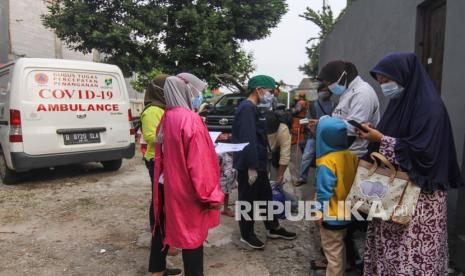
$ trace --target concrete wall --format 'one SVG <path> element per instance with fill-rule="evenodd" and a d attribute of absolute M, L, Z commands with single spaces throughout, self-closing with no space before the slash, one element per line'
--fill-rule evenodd
<path fill-rule="evenodd" d="M 449 111 L 451 122 L 454 128 L 454 135 L 456 146 L 460 161 L 464 152 L 465 134 L 465 125 L 463 122 L 463 114 L 465 111 L 465 61 L 465 31 L 464 33 L 465 18 L 463 13 L 465 10 L 465 1 L 459 1 L 449 0 L 447 3 L 447 12 L 444 56 L 444 63 L 442 81 L 442 97 Z"/>
<path fill-rule="evenodd" d="M 362 78 L 371 83 L 377 92 L 381 103 L 382 111 L 386 105 L 384 98 L 380 93 L 379 87 L 369 74 L 369 70 L 383 57 L 389 53 L 399 51 L 414 51 L 415 45 L 416 21 L 416 17 L 411 15 L 416 14 L 417 3 L 422 1 L 388 0 L 354 0 L 344 17 L 338 22 L 330 35 L 323 41 L 320 53 L 320 67 L 330 61 L 339 59 L 353 62 L 357 67 Z"/>
<path fill-rule="evenodd" d="M 346 14 L 322 44 L 320 55 L 320 68 L 329 61 L 339 59 L 351 61 L 357 66 L 362 77 L 371 83 L 377 91 L 384 110 L 387 102 L 380 93 L 379 85 L 369 76 L 369 70 L 384 56 L 392 52 L 403 51 L 409 51 L 414 52 L 417 48 L 415 44 L 417 32 L 417 7 L 425 0 L 354 0 Z M 458 158 L 463 170 L 465 170 L 465 123 L 463 123 L 463 115 L 465 111 L 465 51 L 465 33 L 463 29 L 465 18 L 462 13 L 465 9 L 465 0 L 447 0 L 447 12 L 443 71 L 441 95 L 446 105 L 451 119 Z M 457 211 L 465 208 L 465 189 L 459 191 L 451 190 L 448 194 L 448 213 L 451 254 L 451 259 L 465 271 L 465 212 Z"/>
<path fill-rule="evenodd" d="M 9 0 L 0 0 L 0 63 L 6 63 L 8 60 L 8 54 L 10 50 L 9 47 L 8 23 L 9 18 L 8 14 L 9 6 Z"/>
<path fill-rule="evenodd" d="M 30 57 L 53 58 L 75 59 L 92 61 L 92 54 L 85 55 L 66 48 L 56 36 L 54 32 L 44 27 L 41 20 L 41 14 L 48 12 L 44 0 L 24 0 L 18 1 L 9 1 L 9 16 L 11 44 L 11 53 L 10 60 L 23 56 Z"/>
<path fill-rule="evenodd" d="M 449 0 L 447 3 L 447 12 L 444 55 L 444 63 L 442 81 L 442 97 L 448 109 L 454 132 L 454 138 L 459 161 L 462 162 L 462 173 L 465 173 L 465 154 L 464 150 L 465 140 L 465 124 L 463 120 L 463 115 L 465 111 L 465 51 L 465 35 L 464 31 L 465 19 L 463 13 L 465 10 L 465 1 Z M 458 236 L 456 242 L 452 244 L 452 249 L 451 256 L 462 269 L 465 270 L 465 231 L 465 212 L 462 211 L 465 206 L 465 189 L 458 191 L 451 191 L 449 194 L 449 203 L 457 202 L 455 206 L 449 206 L 450 214 L 449 220 L 454 219 L 454 224 L 450 232 Z"/>
<path fill-rule="evenodd" d="M 40 15 L 46 11 L 43 1 L 36 0 L 34 1 L 10 1 L 10 29 L 12 50 L 13 58 L 24 56 L 29 57 L 55 57 L 55 36 L 53 32 L 45 29 L 41 22 Z"/>

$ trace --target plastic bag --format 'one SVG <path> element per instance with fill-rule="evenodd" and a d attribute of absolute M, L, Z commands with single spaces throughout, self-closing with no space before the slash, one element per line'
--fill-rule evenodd
<path fill-rule="evenodd" d="M 278 183 L 273 181 L 271 182 L 272 194 L 272 199 L 274 202 L 278 202 L 285 206 L 286 197 L 282 187 L 283 186 Z M 279 219 L 286 219 L 285 212 L 285 207 L 282 213 L 278 214 L 278 216 Z"/>

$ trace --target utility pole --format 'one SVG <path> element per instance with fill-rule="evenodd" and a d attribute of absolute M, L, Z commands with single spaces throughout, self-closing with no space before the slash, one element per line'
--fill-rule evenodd
<path fill-rule="evenodd" d="M 323 0 L 323 8 L 327 7 L 326 6 L 326 0 Z"/>

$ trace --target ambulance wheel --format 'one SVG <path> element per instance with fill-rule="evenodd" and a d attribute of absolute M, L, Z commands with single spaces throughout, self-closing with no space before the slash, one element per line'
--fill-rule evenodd
<path fill-rule="evenodd" d="M 105 170 L 112 171 L 116 171 L 121 167 L 122 163 L 122 159 L 117 159 L 119 160 L 115 160 L 105 161 L 101 162 Z"/>
<path fill-rule="evenodd" d="M 20 179 L 18 173 L 8 168 L 3 152 L 0 152 L 0 177 L 3 183 L 7 185 L 14 184 L 18 183 Z"/>

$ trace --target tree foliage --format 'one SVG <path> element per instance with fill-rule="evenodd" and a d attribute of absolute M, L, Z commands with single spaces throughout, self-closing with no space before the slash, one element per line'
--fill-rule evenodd
<path fill-rule="evenodd" d="M 156 69 L 171 74 L 186 71 L 211 81 L 213 74 L 228 72 L 239 79 L 243 79 L 254 70 L 252 56 L 241 48 L 240 42 L 261 39 L 270 34 L 270 29 L 276 26 L 288 8 L 284 0 L 176 0 L 57 0 L 52 2 L 48 8 L 48 14 L 42 16 L 44 25 L 54 30 L 59 38 L 75 50 L 88 53 L 95 49 L 101 53 L 105 61 L 119 66 L 127 77 L 134 72 L 145 74 Z"/>
<path fill-rule="evenodd" d="M 334 25 L 338 22 L 345 12 L 345 8 L 336 19 L 329 5 L 325 5 L 321 10 L 314 10 L 307 6 L 305 13 L 300 16 L 311 22 L 317 26 L 320 30 L 317 37 L 310 38 L 307 43 L 311 43 L 309 47 L 306 47 L 306 51 L 309 59 L 308 63 L 304 64 L 305 65 L 299 67 L 299 70 L 303 72 L 307 75 L 312 78 L 316 77 L 318 73 L 319 59 L 320 45 L 322 40 L 324 40 L 334 27 Z M 350 1 L 347 2 L 350 4 Z"/>
<path fill-rule="evenodd" d="M 138 92 L 143 93 L 154 78 L 163 73 L 159 70 L 155 68 L 154 70 L 147 72 L 137 74 L 135 79 L 130 81 L 131 86 Z"/>
<path fill-rule="evenodd" d="M 301 17 L 302 17 L 319 27 L 320 31 L 319 32 L 318 37 L 309 39 L 317 39 L 321 40 L 325 38 L 331 31 L 335 22 L 335 17 L 334 19 L 333 13 L 329 5 L 325 5 L 321 11 L 316 11 L 307 6 L 306 11 Z"/>

